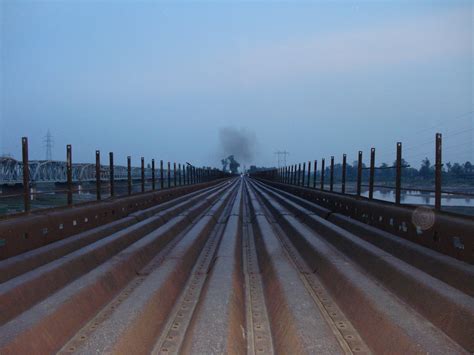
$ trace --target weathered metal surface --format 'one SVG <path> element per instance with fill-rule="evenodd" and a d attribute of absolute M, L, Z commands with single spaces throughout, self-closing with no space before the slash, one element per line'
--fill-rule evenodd
<path fill-rule="evenodd" d="M 314 230 L 323 238 L 376 278 L 389 289 L 394 291 L 401 298 L 409 302 L 420 313 L 461 344 L 467 347 L 474 346 L 474 342 L 470 339 L 474 328 L 474 304 L 472 304 L 472 297 L 454 289 L 444 283 L 434 279 L 413 267 L 395 258 L 390 258 L 391 254 L 359 238 L 350 232 L 340 229 L 319 216 L 309 214 L 304 216 L 304 223 Z M 293 235 L 299 231 L 292 229 Z"/>
<path fill-rule="evenodd" d="M 68 237 L 122 218 L 134 212 L 188 193 L 221 182 L 219 181 L 205 183 L 198 186 L 191 186 L 181 187 L 168 191 L 158 191 L 96 203 L 92 202 L 75 206 L 70 208 L 59 208 L 52 211 L 38 211 L 30 215 L 22 215 L 0 221 L 0 238 L 2 242 L 0 246 L 0 260 L 61 240 Z"/>
<path fill-rule="evenodd" d="M 233 179 L 147 193 L 81 207 L 87 219 L 96 212 L 101 218 L 83 223 L 76 207 L 23 217 L 22 223 L 34 227 L 75 218 L 75 227 L 64 225 L 64 235 L 54 242 L 0 261 L 0 354 L 36 353 L 41 354 L 60 353 L 206 354 L 210 353 L 285 354 L 340 354 L 409 353 L 460 354 L 474 352 L 474 266 L 422 246 L 385 230 L 375 223 L 366 224 L 343 214 L 373 211 L 385 213 L 377 202 L 352 199 L 351 205 L 342 195 L 279 183 L 243 178 Z M 306 174 L 295 166 L 293 170 L 281 169 L 282 180 L 302 181 Z M 206 171 L 188 166 L 189 181 L 204 181 L 209 177 Z M 389 210 L 399 224 L 404 212 Z M 451 216 L 435 216 L 453 224 Z"/>
<path fill-rule="evenodd" d="M 472 264 L 474 263 L 474 221 L 469 217 L 465 217 L 431 209 L 427 207 L 399 206 L 381 201 L 370 201 L 366 199 L 356 198 L 354 196 L 309 189 L 272 182 L 268 182 L 269 184 L 314 202 L 328 209 L 334 213 L 339 213 L 421 245 Z"/>

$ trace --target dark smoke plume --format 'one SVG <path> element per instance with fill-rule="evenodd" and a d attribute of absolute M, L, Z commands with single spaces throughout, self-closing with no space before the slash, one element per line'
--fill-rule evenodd
<path fill-rule="evenodd" d="M 236 160 L 242 163 L 252 163 L 256 153 L 257 143 L 256 134 L 246 129 L 239 129 L 232 127 L 224 127 L 219 130 L 220 147 L 220 154 L 226 157 L 230 155 L 234 156 Z"/>

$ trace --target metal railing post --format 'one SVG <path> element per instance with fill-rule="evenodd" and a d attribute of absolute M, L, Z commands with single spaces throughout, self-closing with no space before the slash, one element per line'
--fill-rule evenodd
<path fill-rule="evenodd" d="M 298 167 L 297 181 L 296 185 L 299 186 L 300 186 L 301 182 L 301 162 L 300 164 L 299 162 Z"/>
<path fill-rule="evenodd" d="M 370 166 L 369 175 L 369 199 L 373 199 L 374 184 L 375 166 L 375 148 L 371 148 Z"/>
<path fill-rule="evenodd" d="M 176 162 L 174 162 L 173 165 L 173 173 L 174 187 L 178 186 L 177 185 L 176 167 Z"/>
<path fill-rule="evenodd" d="M 67 144 L 66 149 L 66 162 L 67 182 L 67 203 L 70 207 L 73 203 L 73 198 L 72 171 L 72 146 Z"/>
<path fill-rule="evenodd" d="M 144 157 L 141 157 L 141 191 L 142 193 L 145 192 L 145 168 Z"/>
<path fill-rule="evenodd" d="M 314 168 L 313 185 L 313 189 L 316 189 L 317 171 L 317 160 L 314 160 Z"/>
<path fill-rule="evenodd" d="M 334 188 L 334 156 L 331 156 L 330 167 L 330 191 L 333 192 Z"/>
<path fill-rule="evenodd" d="M 171 184 L 171 166 L 169 161 L 168 160 L 167 167 L 167 188 L 170 188 Z"/>
<path fill-rule="evenodd" d="M 98 150 L 96 150 L 96 196 L 97 200 L 101 200 L 101 175 L 100 156 L 100 151 Z"/>
<path fill-rule="evenodd" d="M 128 191 L 128 195 L 131 195 L 132 193 L 132 184 L 131 167 L 131 156 L 127 156 L 127 175 Z"/>
<path fill-rule="evenodd" d="M 344 195 L 345 194 L 346 188 L 346 176 L 347 162 L 347 158 L 346 154 L 343 154 L 342 171 L 342 182 L 341 191 Z"/>
<path fill-rule="evenodd" d="M 163 160 L 160 160 L 160 189 L 163 189 L 164 187 L 164 179 L 163 164 Z"/>
<path fill-rule="evenodd" d="M 30 179 L 29 168 L 28 145 L 28 137 L 22 137 L 22 153 L 23 175 L 23 185 L 24 211 L 29 213 L 30 209 Z"/>
<path fill-rule="evenodd" d="M 321 187 L 321 190 L 324 190 L 324 185 L 325 169 L 325 160 L 326 159 L 322 158 L 321 167 L 321 179 L 320 183 Z"/>
<path fill-rule="evenodd" d="M 114 175 L 114 161 L 113 152 L 109 152 L 109 174 L 110 192 L 110 197 L 114 197 L 115 195 L 115 191 L 114 180 L 115 182 Z"/>
<path fill-rule="evenodd" d="M 302 175 L 301 186 L 304 187 L 305 183 L 306 168 L 306 164 L 304 161 L 302 171 Z"/>
<path fill-rule="evenodd" d="M 357 196 L 361 196 L 361 192 L 362 176 L 362 151 L 359 151 L 358 154 L 358 166 L 357 185 Z"/>
<path fill-rule="evenodd" d="M 307 181 L 307 185 L 308 189 L 310 187 L 310 183 L 311 169 L 311 161 L 308 161 L 308 170 Z"/>
<path fill-rule="evenodd" d="M 155 159 L 152 159 L 151 167 L 152 169 L 152 190 L 154 191 L 156 189 L 156 185 L 155 168 Z"/>
<path fill-rule="evenodd" d="M 401 204 L 401 186 L 402 164 L 402 143 L 398 141 L 397 145 L 396 160 L 396 178 L 395 185 L 396 183 L 395 196 L 395 202 L 397 205 Z"/>
<path fill-rule="evenodd" d="M 441 195 L 442 183 L 442 135 L 439 133 L 436 134 L 435 159 L 435 210 L 441 210 L 441 201 L 442 193 Z"/>

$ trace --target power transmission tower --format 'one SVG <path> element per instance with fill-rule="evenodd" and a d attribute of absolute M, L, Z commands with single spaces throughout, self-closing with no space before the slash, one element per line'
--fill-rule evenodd
<path fill-rule="evenodd" d="M 278 151 L 273 154 L 276 154 L 278 157 L 278 168 L 285 166 L 286 166 L 286 158 L 289 154 L 289 152 L 285 151 Z"/>
<path fill-rule="evenodd" d="M 45 145 L 46 151 L 46 159 L 47 161 L 51 161 L 52 159 L 52 148 L 54 144 L 53 138 L 49 130 L 48 129 L 46 136 L 45 136 L 43 141 Z"/>

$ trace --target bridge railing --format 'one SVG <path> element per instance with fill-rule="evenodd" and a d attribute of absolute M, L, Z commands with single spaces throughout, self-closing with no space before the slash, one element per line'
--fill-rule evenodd
<path fill-rule="evenodd" d="M 451 198 L 463 198 L 470 201 L 474 201 L 474 193 L 466 191 L 460 191 L 455 188 L 448 188 L 442 182 L 447 173 L 443 168 L 442 155 L 442 135 L 438 132 L 435 137 L 435 163 L 432 170 L 427 172 L 434 175 L 433 188 L 417 187 L 412 184 L 404 186 L 405 170 L 410 167 L 402 157 L 402 142 L 397 142 L 394 164 L 390 166 L 386 164 L 376 166 L 376 149 L 371 147 L 369 166 L 364 165 L 363 152 L 359 151 L 357 155 L 357 166 L 350 166 L 347 162 L 347 154 L 343 154 L 341 163 L 336 165 L 334 156 L 331 157 L 328 165 L 325 158 L 321 159 L 319 167 L 317 160 L 294 164 L 276 169 L 257 172 L 252 175 L 277 181 L 283 183 L 326 191 L 356 196 L 363 199 L 374 200 L 381 199 L 399 205 L 405 204 L 416 205 L 427 205 L 438 211 L 443 210 L 459 214 L 460 210 L 449 206 L 444 206 L 443 202 Z M 462 214 L 474 215 L 474 202 L 471 208 L 467 207 L 462 210 Z M 385 197 L 375 194 L 376 189 L 382 192 L 391 192 Z M 430 179 L 426 178 L 423 185 L 430 185 Z M 413 202 L 415 195 L 419 203 Z M 378 178 L 382 182 L 377 184 Z M 391 179 L 392 183 L 386 182 Z M 409 202 L 404 202 L 405 198 Z"/>
<path fill-rule="evenodd" d="M 393 234 L 467 262 L 474 263 L 474 207 L 467 208 L 463 215 L 454 210 L 443 208 L 443 197 L 448 196 L 461 196 L 473 198 L 474 194 L 460 191 L 446 191 L 441 179 L 446 176 L 446 171 L 443 171 L 441 134 L 436 134 L 435 147 L 434 185 L 432 189 L 414 189 L 430 195 L 424 203 L 403 203 L 403 193 L 414 188 L 403 186 L 403 170 L 409 167 L 402 158 L 402 144 L 397 142 L 395 165 L 375 167 L 375 148 L 371 148 L 369 167 L 364 165 L 361 151 L 358 152 L 358 159 L 355 167 L 348 168 L 346 154 L 343 155 L 342 163 L 337 170 L 333 156 L 330 160 L 328 168 L 323 158 L 318 169 L 318 161 L 297 164 L 269 170 L 256 172 L 252 176 L 263 180 L 268 184 L 315 203 L 326 210 L 325 218 L 361 231 L 365 235 L 372 235 L 373 231 L 356 225 L 354 220 Z M 375 188 L 393 189 L 394 195 L 392 201 L 376 199 Z M 393 171 L 394 184 L 377 184 L 376 180 L 380 172 Z M 350 218 L 345 220 L 342 216 Z M 363 191 L 364 186 L 367 190 Z"/>
<path fill-rule="evenodd" d="M 27 137 L 22 137 L 22 160 L 18 161 L 9 157 L 0 158 L 0 185 L 4 187 L 0 194 L 0 215 L 22 212 L 28 212 L 32 209 L 65 205 L 71 205 L 87 201 L 107 199 L 162 189 L 194 184 L 213 180 L 224 177 L 224 173 L 218 169 L 206 167 L 197 167 L 187 162 L 183 163 L 156 161 L 152 158 L 147 167 L 144 156 L 140 158 L 140 166 L 132 166 L 132 156 L 127 156 L 127 166 L 114 165 L 114 152 L 108 152 L 108 160 L 105 164 L 100 151 L 95 151 L 95 163 L 73 163 L 72 145 L 66 145 L 66 161 L 29 161 L 28 141 Z"/>

